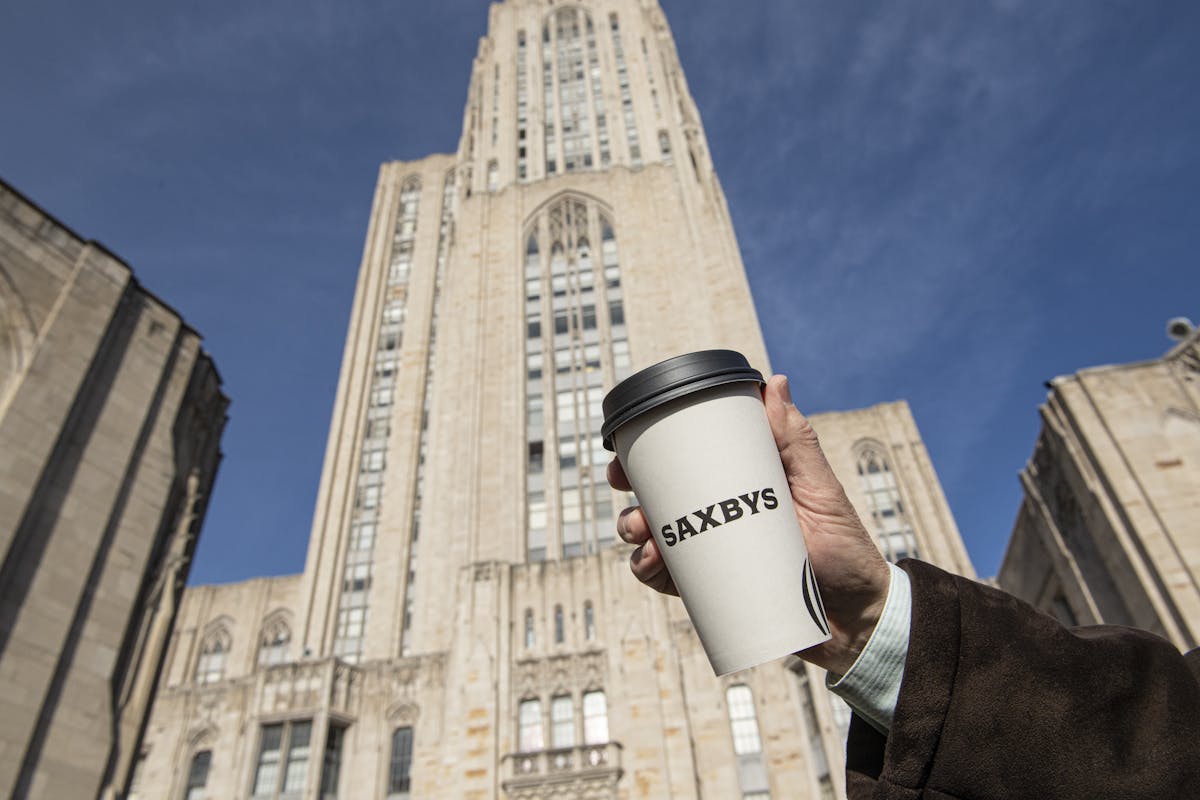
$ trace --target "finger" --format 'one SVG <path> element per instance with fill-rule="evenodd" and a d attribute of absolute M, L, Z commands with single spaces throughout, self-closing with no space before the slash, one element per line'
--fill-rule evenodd
<path fill-rule="evenodd" d="M 617 520 L 617 531 L 622 540 L 628 543 L 637 545 L 643 543 L 651 538 L 651 530 L 641 507 L 633 506 L 622 511 Z"/>
<path fill-rule="evenodd" d="M 839 484 L 820 446 L 816 433 L 809 422 L 794 405 L 786 376 L 775 375 L 768 382 L 763 392 L 767 416 L 786 472 L 790 480 L 801 475 L 809 486 L 823 488 Z"/>
<path fill-rule="evenodd" d="M 679 595 L 674 583 L 662 559 L 655 540 L 649 539 L 633 552 L 630 560 L 631 568 L 635 576 L 648 587 L 665 594 Z"/>
<path fill-rule="evenodd" d="M 619 491 L 632 491 L 632 487 L 618 459 L 614 458 L 607 467 L 607 477 L 608 481 L 613 488 Z"/>

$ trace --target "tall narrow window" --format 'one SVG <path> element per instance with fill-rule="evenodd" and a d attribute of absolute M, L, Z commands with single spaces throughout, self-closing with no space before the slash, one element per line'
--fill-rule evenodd
<path fill-rule="evenodd" d="M 220 681 L 223 677 L 227 656 L 231 643 L 231 637 L 225 629 L 221 628 L 207 634 L 201 646 L 201 650 L 196 669 L 196 682 L 200 684 L 208 684 Z"/>
<path fill-rule="evenodd" d="M 873 529 L 883 555 L 890 561 L 896 561 L 908 557 L 918 557 L 918 550 L 913 529 L 899 491 L 895 476 L 890 467 L 883 444 L 872 441 L 865 441 L 856 445 L 857 469 L 861 486 L 865 495 Z"/>
<path fill-rule="evenodd" d="M 584 743 L 588 745 L 604 744 L 609 741 L 608 719 L 606 697 L 603 691 L 597 690 L 584 693 L 583 698 L 584 732 Z"/>
<path fill-rule="evenodd" d="M 336 800 L 340 774 L 341 756 L 345 730 L 332 724 L 328 728 L 322 766 L 320 793 L 321 800 Z"/>
<path fill-rule="evenodd" d="M 333 653 L 350 662 L 358 661 L 363 648 L 363 628 L 369 600 L 369 584 L 354 578 L 357 574 L 367 575 L 373 555 L 374 533 L 380 515 L 381 493 L 391 414 L 395 396 L 413 256 L 421 192 L 421 180 L 416 174 L 405 178 L 400 185 L 395 221 L 392 230 L 389 270 L 383 292 L 383 304 L 368 396 L 370 400 L 356 488 L 356 501 L 347 542 L 346 562 L 347 568 L 338 602 Z"/>
<path fill-rule="evenodd" d="M 311 735 L 311 722 L 305 721 L 290 724 L 290 739 L 286 761 L 286 766 L 283 783 L 283 793 L 298 793 L 303 791 L 305 787 L 309 770 Z"/>
<path fill-rule="evenodd" d="M 827 755 L 820 725 L 815 712 L 814 699 L 807 673 L 802 663 L 793 671 L 797 679 L 801 705 L 801 714 L 809 741 L 811 768 L 817 779 L 823 800 L 834 798 L 834 792 Z"/>
<path fill-rule="evenodd" d="M 535 644 L 534 617 L 531 609 L 526 609 L 524 617 L 524 644 L 526 649 L 532 649 Z"/>
<path fill-rule="evenodd" d="M 403 658 L 412 654 L 413 642 L 412 624 L 416 594 L 418 544 L 423 500 L 425 473 L 425 459 L 428 448 L 429 412 L 432 403 L 438 339 L 438 321 L 450 239 L 452 231 L 457 179 L 455 169 L 449 169 L 444 173 L 435 267 L 433 295 L 429 322 L 423 379 L 424 383 L 422 398 L 422 423 L 418 437 L 418 459 L 413 480 L 412 494 L 413 502 L 410 523 L 410 534 L 406 575 L 404 609 L 401 619 L 400 640 L 400 654 Z"/>
<path fill-rule="evenodd" d="M 499 187 L 499 166 L 497 160 L 493 159 L 488 162 L 487 174 L 488 188 L 489 193 L 493 193 L 497 191 Z"/>
<path fill-rule="evenodd" d="M 757 753 L 762 749 L 751 690 L 747 686 L 739 684 L 728 688 L 726 694 L 735 754 L 742 755 Z"/>
<path fill-rule="evenodd" d="M 622 105 L 622 112 L 625 126 L 631 164 L 636 167 L 642 165 L 642 159 L 630 84 L 617 14 L 611 14 L 610 19 L 610 28 L 618 74 L 618 81 Z"/>
<path fill-rule="evenodd" d="M 309 770 L 312 723 L 307 720 L 266 725 L 262 728 L 252 796 L 257 800 L 262 799 L 281 800 L 302 793 L 306 786 Z"/>
<path fill-rule="evenodd" d="M 536 752 L 544 749 L 543 727 L 540 701 L 536 699 L 523 700 L 519 705 L 519 721 L 518 744 L 520 752 Z"/>
<path fill-rule="evenodd" d="M 553 697 L 551 703 L 551 746 L 555 749 L 563 749 L 573 747 L 575 743 L 575 721 L 573 699 L 568 695 Z"/>
<path fill-rule="evenodd" d="M 587 641 L 593 641 L 595 638 L 595 622 L 593 605 L 591 601 L 586 601 L 584 607 L 584 617 L 585 637 Z"/>
<path fill-rule="evenodd" d="M 671 151 L 670 138 L 667 131 L 663 130 L 658 133 L 659 145 L 663 163 L 669 165 L 673 163 Z"/>
<path fill-rule="evenodd" d="M 516 75 L 517 87 L 517 169 L 519 181 L 525 181 L 528 176 L 527 154 L 528 150 L 528 89 L 527 66 L 527 44 L 525 30 L 520 30 L 517 37 L 517 71 Z"/>
<path fill-rule="evenodd" d="M 413 743 L 413 729 L 409 727 L 402 727 L 395 730 L 392 737 L 389 771 L 389 789 L 388 800 L 403 800 L 408 797 L 411 787 L 411 774 Z"/>
<path fill-rule="evenodd" d="M 556 605 L 554 613 L 554 635 L 556 644 L 563 644 L 565 635 L 565 630 L 563 610 L 561 605 Z"/>
<path fill-rule="evenodd" d="M 206 750 L 195 753 L 190 765 L 186 787 L 185 800 L 205 800 L 207 795 L 206 788 L 208 774 L 211 763 L 211 750 Z"/>
<path fill-rule="evenodd" d="M 599 71 L 592 20 L 586 12 L 575 8 L 562 8 L 553 13 L 553 24 L 547 23 L 543 29 L 543 86 L 546 154 L 546 174 L 555 174 L 560 163 L 565 172 L 591 168 L 593 164 L 592 120 L 595 116 L 598 126 L 602 124 L 602 94 L 599 84 Z M 562 148 L 560 162 L 557 148 L 560 143 Z M 561 140 L 555 136 L 561 132 Z"/>
<path fill-rule="evenodd" d="M 613 498 L 606 480 L 607 455 L 599 432 L 603 421 L 602 400 L 606 384 L 624 379 L 631 369 L 615 234 L 610 216 L 588 199 L 566 193 L 527 223 L 526 288 L 527 435 L 530 451 L 527 473 L 528 559 L 532 561 L 547 557 L 568 558 L 587 554 L 615 543 Z M 546 473 L 556 473 L 558 492 L 546 492 Z M 553 519 L 549 531 L 540 527 Z M 544 316 L 553 324 L 540 324 Z"/>

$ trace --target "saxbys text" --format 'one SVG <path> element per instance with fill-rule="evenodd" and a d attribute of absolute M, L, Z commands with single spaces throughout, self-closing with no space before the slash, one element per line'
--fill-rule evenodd
<path fill-rule="evenodd" d="M 725 524 L 731 523 L 747 515 L 754 515 L 763 510 L 772 510 L 778 507 L 778 500 L 773 488 L 768 487 L 761 490 L 739 495 L 708 506 L 704 509 L 698 509 L 662 527 L 661 534 L 664 542 L 669 548 L 684 540 Z"/>

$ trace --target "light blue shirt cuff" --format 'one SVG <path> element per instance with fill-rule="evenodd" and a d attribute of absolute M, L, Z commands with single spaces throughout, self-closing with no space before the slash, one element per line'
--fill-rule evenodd
<path fill-rule="evenodd" d="M 887 734 L 891 727 L 903 677 L 904 665 L 909 643 L 912 603 L 910 582 L 907 573 L 890 563 L 891 579 L 887 599 L 876 628 L 851 668 L 841 678 L 830 673 L 826 677 L 826 685 L 866 721 L 882 733 Z"/>

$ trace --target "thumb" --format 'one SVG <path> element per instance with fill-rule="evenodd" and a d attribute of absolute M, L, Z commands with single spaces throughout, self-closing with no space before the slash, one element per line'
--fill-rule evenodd
<path fill-rule="evenodd" d="M 793 403 L 787 376 L 775 375 L 770 378 L 763 392 L 764 402 L 769 423 L 789 482 L 794 484 L 798 479 L 812 488 L 825 489 L 833 485 L 840 486 L 819 444 L 817 434 L 808 420 L 804 417 Z"/>

